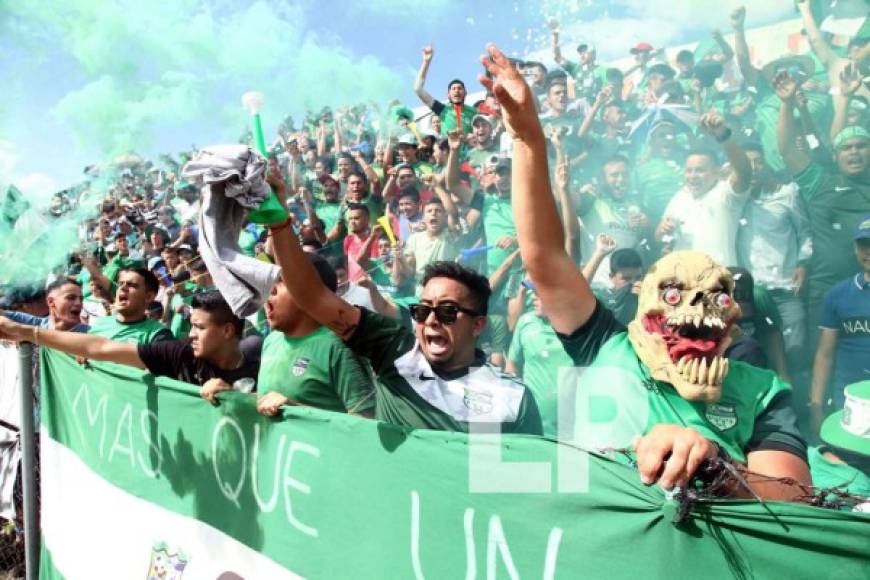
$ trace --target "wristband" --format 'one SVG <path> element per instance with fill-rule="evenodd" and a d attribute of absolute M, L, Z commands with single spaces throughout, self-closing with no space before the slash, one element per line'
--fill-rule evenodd
<path fill-rule="evenodd" d="M 719 143 L 723 143 L 732 137 L 732 131 L 730 128 L 726 127 L 724 132 L 722 136 L 718 137 L 715 137 L 715 140 Z"/>
<path fill-rule="evenodd" d="M 286 220 L 276 225 L 271 225 L 267 226 L 271 234 L 276 232 L 290 227 L 293 221 L 292 217 L 288 216 Z"/>

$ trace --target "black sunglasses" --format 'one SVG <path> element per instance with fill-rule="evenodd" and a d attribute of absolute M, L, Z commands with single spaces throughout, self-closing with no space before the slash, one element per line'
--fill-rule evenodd
<path fill-rule="evenodd" d="M 427 320 L 430 314 L 434 311 L 436 318 L 441 324 L 448 325 L 455 323 L 460 312 L 464 313 L 470 316 L 483 316 L 479 312 L 461 307 L 455 304 L 441 304 L 435 307 L 423 304 L 414 304 L 409 307 L 411 318 L 416 322 L 422 324 Z"/>

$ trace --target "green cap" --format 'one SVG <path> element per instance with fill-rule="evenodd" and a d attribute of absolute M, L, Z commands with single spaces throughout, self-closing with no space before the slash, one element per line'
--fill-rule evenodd
<path fill-rule="evenodd" d="M 870 380 L 848 385 L 845 389 L 845 395 L 846 399 L 843 410 L 834 413 L 825 419 L 820 432 L 820 438 L 826 443 L 832 446 L 864 455 L 870 456 Z"/>
<path fill-rule="evenodd" d="M 834 149 L 839 149 L 845 141 L 857 137 L 861 137 L 866 139 L 870 139 L 870 132 L 866 129 L 860 126 L 852 125 L 854 126 L 849 126 L 840 131 L 835 137 L 833 143 Z"/>

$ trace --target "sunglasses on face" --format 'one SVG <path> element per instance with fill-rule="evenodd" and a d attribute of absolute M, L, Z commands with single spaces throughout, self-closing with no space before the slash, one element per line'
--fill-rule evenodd
<path fill-rule="evenodd" d="M 464 308 L 454 304 L 441 304 L 437 306 L 432 306 L 424 304 L 414 304 L 409 307 L 412 319 L 416 322 L 422 325 L 427 320 L 430 314 L 434 311 L 437 321 L 444 325 L 450 325 L 455 323 L 460 312 L 470 316 L 482 316 L 479 312 Z"/>

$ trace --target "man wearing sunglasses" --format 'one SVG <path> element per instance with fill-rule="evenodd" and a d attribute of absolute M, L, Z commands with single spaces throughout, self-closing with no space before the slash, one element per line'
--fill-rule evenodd
<path fill-rule="evenodd" d="M 321 281 L 293 235 L 290 222 L 270 226 L 276 261 L 281 268 L 283 280 L 295 303 L 313 319 L 332 330 L 352 350 L 368 359 L 376 375 L 376 419 L 406 427 L 466 432 L 471 424 L 500 424 L 503 432 L 541 434 L 541 419 L 533 396 L 523 384 L 486 362 L 476 343 L 486 324 L 487 306 L 491 292 L 487 279 L 453 262 L 434 262 L 425 269 L 421 301 L 410 309 L 415 324 L 413 332 L 401 322 L 349 304 L 329 290 Z"/>

